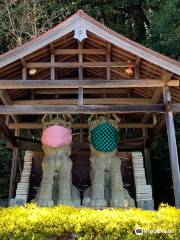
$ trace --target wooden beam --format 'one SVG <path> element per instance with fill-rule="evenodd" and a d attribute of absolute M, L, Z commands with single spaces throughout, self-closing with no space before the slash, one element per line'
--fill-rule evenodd
<path fill-rule="evenodd" d="M 22 78 L 23 80 L 27 80 L 27 68 L 26 67 L 22 67 Z"/>
<path fill-rule="evenodd" d="M 151 144 L 156 136 L 160 133 L 165 124 L 166 120 L 165 122 L 165 118 L 163 114 L 162 113 L 159 117 L 159 118 L 156 124 L 150 134 L 149 137 L 145 143 L 145 146 L 148 148 Z"/>
<path fill-rule="evenodd" d="M 137 57 L 136 60 L 135 70 L 135 74 L 133 75 L 135 75 L 135 79 L 139 79 L 139 66 L 141 58 L 139 57 Z"/>
<path fill-rule="evenodd" d="M 13 148 L 12 162 L 11 169 L 10 183 L 9 190 L 9 198 L 13 198 L 15 197 L 15 193 L 16 181 L 17 170 L 19 167 L 19 174 L 21 177 L 22 171 L 22 165 L 20 157 L 20 151 L 18 147 L 17 147 Z M 15 140 L 17 141 L 16 137 L 20 135 L 20 129 L 17 129 L 16 127 L 15 132 Z"/>
<path fill-rule="evenodd" d="M 150 150 L 151 149 L 147 148 L 145 144 L 149 134 L 148 131 L 148 129 L 147 128 L 143 128 L 142 131 L 144 137 L 146 137 L 145 141 L 144 142 L 144 165 L 146 174 L 146 178 L 147 184 L 151 184 L 152 186 L 152 176 L 151 165 Z"/>
<path fill-rule="evenodd" d="M 4 137 L 5 138 L 8 140 L 13 147 L 17 147 L 17 142 L 14 135 L 4 122 L 0 119 L 0 131 Z"/>
<path fill-rule="evenodd" d="M 20 59 L 22 66 L 25 67 L 26 66 L 26 62 L 24 57 Z"/>
<path fill-rule="evenodd" d="M 84 98 L 84 104 L 87 105 L 117 105 L 121 104 L 126 105 L 135 105 L 133 104 L 140 105 L 151 104 L 151 99 L 139 98 Z M 79 101 L 77 100 L 79 99 L 66 99 L 62 98 L 64 99 L 44 99 L 26 100 L 16 100 L 11 103 L 14 105 L 35 105 L 39 104 L 48 105 L 77 105 Z"/>
<path fill-rule="evenodd" d="M 55 53 L 54 46 L 53 42 L 49 45 L 51 56 L 51 64 L 52 66 L 55 62 Z M 51 80 L 55 80 L 56 76 L 55 78 L 55 67 L 51 66 Z"/>
<path fill-rule="evenodd" d="M 175 113 L 179 113 L 180 111 L 180 103 L 175 103 L 173 104 L 172 105 L 172 111 Z"/>
<path fill-rule="evenodd" d="M 151 102 L 153 104 L 157 103 L 160 99 L 162 95 L 162 88 L 156 88 L 154 92 L 152 97 Z M 146 113 L 143 118 L 142 122 L 145 123 L 147 123 L 149 120 L 151 116 L 151 113 Z"/>
<path fill-rule="evenodd" d="M 172 111 L 169 107 L 169 104 L 171 101 L 170 91 L 168 87 L 164 87 L 163 90 L 164 103 L 166 104 L 166 109 L 167 109 L 165 114 L 166 120 L 167 131 L 169 148 L 170 158 L 171 167 L 173 184 L 174 194 L 175 202 L 175 206 L 178 208 L 180 208 L 180 171 L 179 164 L 177 147 L 175 131 L 173 115 Z"/>
<path fill-rule="evenodd" d="M 156 88 L 153 94 L 152 99 L 152 104 L 155 104 L 159 102 L 161 98 L 163 90 L 162 92 L 162 88 Z M 172 73 L 168 73 L 167 71 L 163 70 L 161 76 L 161 80 L 166 83 L 169 81 L 172 75 Z M 144 115 L 143 120 L 142 122 L 145 123 L 147 123 L 149 120 L 151 116 L 151 115 L 152 114 L 148 113 Z"/>
<path fill-rule="evenodd" d="M 79 88 L 78 89 L 78 104 L 79 106 L 83 106 L 84 102 L 83 93 L 83 88 L 81 87 Z M 76 103 L 76 105 L 77 105 L 77 104 Z"/>
<path fill-rule="evenodd" d="M 55 61 L 55 56 L 52 52 L 51 54 L 51 65 L 52 63 L 51 70 L 51 80 L 54 81 L 55 79 L 55 67 L 53 65 Z"/>
<path fill-rule="evenodd" d="M 142 151 L 143 149 L 143 144 L 138 142 L 139 143 L 133 143 L 135 142 L 131 143 L 120 144 L 118 148 L 119 151 Z M 42 151 L 42 147 L 41 144 L 34 143 L 22 141 L 23 142 L 19 143 L 18 149 L 22 150 L 37 151 Z M 73 149 L 86 150 L 90 151 L 89 150 L 89 144 L 83 143 L 75 143 L 77 144 L 72 144 L 72 152 L 73 150 Z M 12 147 L 7 145 L 7 146 L 5 147 L 10 148 Z"/>
<path fill-rule="evenodd" d="M 95 88 L 97 89 L 84 89 L 84 94 L 111 94 L 112 96 L 112 92 L 113 90 L 113 94 L 120 94 L 127 95 L 127 89 L 123 88 L 124 89 L 119 88 L 111 89 L 113 88 L 105 89 L 99 89 Z M 34 89 L 34 94 L 39 95 L 62 94 L 77 94 L 77 90 L 75 89 Z"/>
<path fill-rule="evenodd" d="M 53 42 L 49 44 L 50 52 L 51 54 L 55 54 L 55 51 Z"/>
<path fill-rule="evenodd" d="M 4 105 L 11 105 L 12 104 L 12 100 L 11 100 L 7 91 L 5 90 L 0 90 L 0 97 Z"/>
<path fill-rule="evenodd" d="M 9 114 L 29 115 L 36 114 L 54 114 L 58 113 L 81 114 L 97 114 L 118 113 L 130 113 L 151 112 L 161 112 L 159 113 L 165 112 L 165 108 L 164 104 L 149 104 L 147 105 L 85 105 L 81 106 L 67 105 L 61 105 L 63 106 L 57 105 L 17 105 L 1 106 L 0 110 L 0 114 L 4 115 Z"/>
<path fill-rule="evenodd" d="M 18 145 L 18 149 L 25 150 L 38 151 L 42 151 L 42 146 L 41 142 L 36 140 L 30 139 L 25 139 L 17 137 Z M 129 139 L 129 141 L 127 142 L 120 142 L 118 148 L 119 151 L 123 151 L 138 150 L 142 150 L 143 148 L 143 141 L 134 141 Z M 72 143 L 72 149 L 89 150 L 90 146 L 91 145 L 87 142 L 83 142 L 85 143 Z M 11 146 L 7 144 L 6 146 L 7 148 L 11 148 Z"/>
<path fill-rule="evenodd" d="M 95 55 L 105 55 L 106 53 L 106 49 L 104 48 L 100 49 L 55 49 L 55 55 L 76 55 L 80 54 Z"/>
<path fill-rule="evenodd" d="M 97 67 L 95 68 L 100 68 L 104 67 L 105 68 L 107 67 L 107 62 L 81 62 L 83 63 L 75 62 L 53 62 L 55 63 L 47 62 L 30 62 L 32 63 L 27 63 L 27 67 L 30 68 L 48 68 L 52 67 L 61 68 L 72 68 L 85 67 L 92 68 Z M 123 67 L 134 66 L 134 64 L 126 62 L 109 62 L 108 65 L 111 67 Z"/>
<path fill-rule="evenodd" d="M 10 179 L 9 190 L 9 198 L 14 198 L 15 196 L 14 197 L 15 193 L 14 195 L 15 189 L 15 183 L 17 171 L 18 155 L 18 148 L 13 148 L 12 160 L 11 171 Z"/>
<path fill-rule="evenodd" d="M 129 80 L 113 80 L 109 81 L 105 80 L 97 80 L 93 79 L 93 80 L 54 80 L 55 81 L 47 80 L 16 80 L 0 80 L 0 89 L 36 89 L 41 88 L 39 89 L 55 88 L 59 89 L 60 88 L 66 88 L 64 89 L 71 88 L 77 88 L 81 87 L 86 88 L 136 88 L 145 87 L 143 88 L 150 87 L 148 88 L 155 87 L 162 87 L 166 85 L 169 86 L 179 86 L 179 80 L 172 80 L 167 83 L 165 83 L 159 79 L 155 79 Z"/>
<path fill-rule="evenodd" d="M 9 123 L 8 127 L 10 128 L 8 129 L 17 129 L 15 128 L 24 129 L 42 129 L 43 127 L 42 123 L 38 123 L 28 122 L 26 123 L 16 123 L 18 124 L 13 123 Z M 153 124 L 149 124 L 135 123 L 120 123 L 118 124 L 119 128 L 152 128 L 154 127 Z M 72 128 L 79 128 L 86 129 L 88 128 L 88 124 L 86 123 L 74 123 L 72 126 Z"/>
<path fill-rule="evenodd" d="M 111 43 L 108 43 L 107 48 L 106 60 L 107 62 L 107 80 L 111 80 L 111 70 L 110 66 L 111 58 Z"/>
<path fill-rule="evenodd" d="M 25 80 L 27 79 L 27 73 L 26 62 L 24 58 L 22 58 L 20 59 L 22 66 L 22 79 Z"/>
<path fill-rule="evenodd" d="M 79 88 L 78 89 L 78 104 L 79 106 L 83 106 L 83 88 L 81 87 Z M 81 66 L 79 66 L 78 69 L 79 80 L 83 80 L 83 67 Z M 79 42 L 81 41 L 78 41 L 78 50 L 82 50 L 83 49 L 83 45 L 84 45 L 83 41 Z M 82 63 L 83 61 L 83 57 L 82 53 L 79 53 L 78 58 L 79 63 Z"/>
<path fill-rule="evenodd" d="M 0 90 L 0 98 L 4 104 L 5 105 L 12 105 L 13 103 L 9 96 L 8 92 L 5 90 Z M 11 115 L 12 118 L 15 123 L 21 122 L 20 121 L 20 120 L 18 116 Z"/>

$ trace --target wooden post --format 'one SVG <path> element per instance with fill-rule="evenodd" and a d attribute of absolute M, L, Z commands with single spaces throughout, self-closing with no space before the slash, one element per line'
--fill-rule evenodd
<path fill-rule="evenodd" d="M 81 87 L 79 88 L 78 89 L 78 104 L 79 106 L 83 106 L 83 88 Z M 79 66 L 78 69 L 79 80 L 83 80 L 83 67 L 81 66 Z M 79 53 L 78 58 L 79 63 L 82 63 L 83 61 L 83 54 L 81 53 Z M 82 50 L 83 44 L 83 42 L 79 42 L 78 40 L 78 49 L 81 50 Z"/>
<path fill-rule="evenodd" d="M 12 158 L 11 173 L 10 179 L 9 194 L 9 198 L 13 198 L 15 197 L 14 195 L 15 181 L 17 170 L 17 164 L 18 150 L 17 148 L 13 148 L 13 154 Z"/>
<path fill-rule="evenodd" d="M 10 129 L 9 131 L 9 129 L 2 119 L 0 119 L 0 130 L 2 134 L 4 137 L 5 138 L 8 140 L 13 147 L 17 147 L 17 142 L 14 135 Z"/>
<path fill-rule="evenodd" d="M 49 47 L 50 47 L 51 59 L 51 64 L 50 73 L 50 77 L 52 81 L 55 80 L 56 76 L 55 75 L 55 69 L 54 65 L 55 61 L 54 46 L 52 42 Z"/>
<path fill-rule="evenodd" d="M 52 81 L 55 80 L 55 67 L 51 66 L 51 79 Z M 54 64 L 55 60 L 55 56 L 52 52 L 51 54 L 51 63 Z"/>
<path fill-rule="evenodd" d="M 149 148 L 146 147 L 146 140 L 144 140 L 144 163 L 146 176 L 147 184 L 153 185 L 152 184 L 152 176 L 151 167 L 150 152 Z M 148 137 L 148 129 L 146 128 L 141 129 L 143 130 L 143 137 Z"/>
<path fill-rule="evenodd" d="M 110 66 L 111 58 L 111 43 L 108 43 L 107 48 L 106 60 L 107 62 L 107 80 L 110 80 L 111 78 L 111 70 Z"/>
<path fill-rule="evenodd" d="M 24 67 L 22 69 L 22 79 L 25 80 L 27 79 L 27 69 L 28 68 Z"/>
<path fill-rule="evenodd" d="M 22 78 L 23 80 L 27 80 L 27 71 L 26 62 L 24 58 L 19 59 L 21 60 L 22 68 Z"/>
<path fill-rule="evenodd" d="M 134 76 L 135 74 L 135 79 L 139 79 L 139 69 L 140 59 L 141 61 L 140 57 L 137 57 L 136 62 L 135 68 L 135 72 Z"/>
<path fill-rule="evenodd" d="M 169 87 L 167 87 L 167 86 L 163 88 L 164 103 L 166 104 L 166 114 L 165 112 L 167 131 L 169 147 L 170 159 L 172 175 L 173 185 L 175 202 L 175 206 L 178 208 L 180 208 L 180 171 L 179 167 L 178 156 L 176 140 L 174 124 L 173 115 L 171 107 L 171 99 Z"/>
<path fill-rule="evenodd" d="M 15 191 L 15 187 L 17 171 L 17 166 L 18 166 L 20 174 L 20 177 L 22 172 L 22 167 L 19 156 L 20 156 L 19 153 L 19 149 L 16 147 L 14 148 L 13 149 L 12 163 L 11 170 L 10 180 L 9 193 L 9 198 L 14 198 L 15 196 L 14 197 Z M 19 129 L 15 129 L 15 135 L 18 136 L 20 135 L 20 131 Z"/>
<path fill-rule="evenodd" d="M 8 90 L 0 90 L 0 97 L 1 101 L 5 104 L 4 105 L 8 106 L 6 105 L 12 105 L 13 103 L 7 91 Z M 18 116 L 11 115 L 12 118 L 15 123 L 21 122 L 20 121 L 20 120 Z"/>
<path fill-rule="evenodd" d="M 20 151 L 18 147 L 17 150 L 17 162 L 20 175 L 21 177 L 22 171 L 22 165 L 20 155 Z M 21 132 L 22 131 L 18 128 L 16 128 L 15 131 L 15 136 L 19 137 Z"/>
<path fill-rule="evenodd" d="M 81 87 L 79 88 L 78 89 L 78 104 L 79 106 L 83 106 L 83 88 Z"/>

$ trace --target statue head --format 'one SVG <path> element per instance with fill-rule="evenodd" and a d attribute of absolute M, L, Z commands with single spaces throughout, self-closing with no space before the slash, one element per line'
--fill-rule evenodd
<path fill-rule="evenodd" d="M 67 128 L 71 128 L 73 121 L 73 119 L 71 115 L 69 114 L 57 114 L 55 115 L 51 114 L 47 114 L 43 116 L 42 121 L 43 127 L 44 129 L 53 125 L 59 125 Z"/>
<path fill-rule="evenodd" d="M 43 145 L 46 145 L 52 148 L 56 148 L 61 147 L 61 148 L 67 145 L 71 145 L 72 141 L 72 133 L 71 129 L 72 119 L 71 115 L 58 115 L 54 117 L 54 116 L 50 114 L 46 114 L 42 119 L 43 126 L 44 126 L 41 139 Z"/>
<path fill-rule="evenodd" d="M 99 121 L 102 122 L 107 122 L 109 119 L 107 115 L 100 115 L 98 118 Z"/>

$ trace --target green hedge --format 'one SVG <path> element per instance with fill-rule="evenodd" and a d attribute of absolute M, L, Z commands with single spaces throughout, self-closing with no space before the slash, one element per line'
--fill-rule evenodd
<path fill-rule="evenodd" d="M 174 239 L 180 239 L 180 210 L 167 206 L 161 206 L 158 211 L 146 211 L 139 209 L 131 209 L 127 210 L 119 209 L 112 209 L 96 210 L 84 208 L 79 209 L 67 206 L 61 206 L 50 208 L 41 208 L 33 204 L 31 204 L 24 207 L 4 208 L 0 208 L 0 240 L 5 240 L 9 239 L 16 240 L 28 239 L 36 240 L 75 239 L 97 239 L 101 240 L 124 239 Z M 138 228 L 142 228 L 145 232 L 141 235 L 136 235 L 134 231 Z"/>

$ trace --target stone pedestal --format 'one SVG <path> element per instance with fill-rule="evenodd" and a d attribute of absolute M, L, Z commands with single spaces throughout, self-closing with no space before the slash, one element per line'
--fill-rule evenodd
<path fill-rule="evenodd" d="M 24 161 L 24 165 L 20 181 L 17 186 L 16 193 L 15 201 L 11 200 L 10 202 L 19 203 L 17 202 L 25 203 L 27 202 L 29 189 L 29 183 L 31 171 L 32 166 L 32 162 L 33 152 L 29 151 L 25 151 Z"/>
<path fill-rule="evenodd" d="M 133 166 L 134 176 L 136 191 L 136 196 L 137 206 L 140 208 L 145 209 L 154 210 L 154 203 L 152 195 L 152 189 L 151 185 L 147 185 L 146 183 L 145 172 L 143 161 L 143 157 L 141 152 L 132 152 L 132 158 Z"/>

